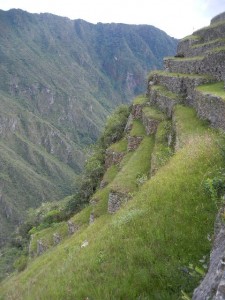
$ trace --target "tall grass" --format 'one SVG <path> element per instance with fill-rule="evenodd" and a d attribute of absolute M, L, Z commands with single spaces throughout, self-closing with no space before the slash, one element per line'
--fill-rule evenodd
<path fill-rule="evenodd" d="M 115 215 L 101 214 L 92 225 L 88 226 L 89 206 L 73 219 L 85 225 L 73 236 L 30 263 L 27 270 L 2 283 L 0 287 L 1 299 L 43 299 L 93 299 L 97 300 L 106 299 L 166 299 L 176 300 L 181 298 L 181 289 L 190 295 L 200 279 L 190 273 L 188 268 L 190 264 L 201 267 L 200 259 L 205 255 L 209 254 L 211 243 L 206 237 L 213 234 L 213 225 L 216 212 L 216 206 L 205 192 L 203 185 L 204 180 L 213 175 L 223 163 L 217 144 L 218 137 L 216 133 L 207 129 L 187 107 L 186 112 L 189 117 L 177 119 L 186 133 L 186 142 L 182 146 L 156 174 L 141 187 L 132 200 L 128 202 Z M 125 166 L 128 172 L 116 176 L 114 180 L 125 181 L 135 164 L 131 164 L 134 153 Z M 84 241 L 88 241 L 88 246 L 84 248 L 80 247 Z M 181 116 L 186 108 L 178 107 Z M 145 164 L 145 158 L 140 158 L 139 163 Z M 190 124 L 195 124 L 192 129 Z"/>

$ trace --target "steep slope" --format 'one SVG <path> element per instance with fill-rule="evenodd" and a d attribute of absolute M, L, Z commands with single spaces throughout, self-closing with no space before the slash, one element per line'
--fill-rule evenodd
<path fill-rule="evenodd" d="M 32 14 L 19 10 L 11 10 L 7 12 L 0 11 L 0 98 L 1 102 L 0 123 L 0 153 L 1 161 L 0 170 L 1 176 L 0 183 L 1 207 L 0 230 L 0 244 L 8 237 L 8 233 L 19 223 L 23 220 L 25 211 L 32 206 L 38 206 L 42 201 L 59 199 L 74 192 L 76 188 L 76 177 L 82 170 L 84 159 L 84 147 L 97 139 L 107 115 L 117 105 L 122 102 L 128 102 L 131 96 L 143 90 L 146 73 L 149 69 L 159 67 L 162 56 L 174 52 L 176 40 L 168 36 L 163 32 L 151 26 L 134 26 L 119 24 L 100 24 L 94 25 L 81 20 L 72 20 L 48 14 Z"/>
<path fill-rule="evenodd" d="M 34 230 L 29 247 L 31 259 L 28 264 L 27 269 L 2 283 L 0 289 L 3 299 L 64 299 L 190 299 L 195 288 L 207 269 L 213 236 L 213 225 L 218 207 L 221 203 L 221 196 L 225 191 L 224 162 L 224 93 L 216 76 L 220 79 L 220 50 L 214 58 L 214 64 L 210 65 L 206 74 L 188 74 L 184 71 L 177 73 L 168 70 L 149 73 L 148 96 L 135 98 L 125 130 L 125 137 L 109 147 L 106 151 L 105 164 L 106 170 L 99 188 L 90 201 L 90 205 L 74 216 L 67 222 L 54 224 L 43 230 Z M 224 251 L 221 240 L 224 231 L 224 209 L 218 213 L 220 220 L 214 245 L 221 249 L 213 254 L 218 264 L 213 263 L 205 282 L 194 292 L 194 299 L 224 299 L 223 279 Z M 205 115 L 201 114 L 202 102 L 208 98 L 216 101 L 205 107 Z M 187 62 L 188 58 L 170 58 L 172 69 L 173 60 L 178 61 L 182 64 Z M 215 23 L 206 30 L 214 30 Z M 212 118 L 215 110 L 218 118 Z M 215 27 L 225 24 L 220 19 L 220 23 Z M 214 279 L 210 280 L 210 274 L 214 274 Z M 209 125 L 221 130 L 210 129 Z M 217 66 L 218 74 L 213 71 Z M 210 271 L 214 266 L 214 273 Z M 197 114 L 204 120 L 200 120 Z"/>

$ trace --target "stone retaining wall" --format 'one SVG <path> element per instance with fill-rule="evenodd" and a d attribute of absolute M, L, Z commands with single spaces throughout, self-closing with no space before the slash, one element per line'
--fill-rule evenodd
<path fill-rule="evenodd" d="M 224 47 L 225 45 L 225 40 L 214 40 L 216 41 L 204 44 L 200 44 L 196 43 L 191 46 L 188 48 L 183 48 L 178 46 L 178 56 L 191 57 L 199 56 L 203 55 L 208 51 L 212 50 L 219 47 Z"/>
<path fill-rule="evenodd" d="M 225 226 L 224 222 L 221 218 L 222 209 L 218 213 L 215 224 L 215 230 L 213 247 L 212 251 L 210 255 L 210 265 L 207 273 L 200 285 L 195 289 L 192 300 L 201 300 L 205 299 L 220 300 L 225 300 Z"/>
<path fill-rule="evenodd" d="M 142 118 L 142 122 L 145 128 L 146 132 L 147 135 L 154 134 L 156 133 L 158 125 L 160 122 L 160 120 L 158 120 L 151 118 L 147 116 L 143 113 Z"/>
<path fill-rule="evenodd" d="M 181 56 L 188 57 L 190 52 L 192 51 L 192 47 L 200 42 L 199 41 L 197 38 L 193 38 L 191 35 L 191 37 L 180 41 L 178 44 L 177 49 L 177 56 L 183 57 Z"/>
<path fill-rule="evenodd" d="M 224 51 L 208 53 L 205 57 L 201 59 L 192 60 L 178 59 L 180 60 L 174 59 L 169 59 L 169 58 L 164 60 L 164 66 L 167 71 L 174 73 L 199 74 L 207 74 L 213 76 L 216 80 L 220 81 L 223 80 L 224 76 L 225 68 L 225 49 Z"/>
<path fill-rule="evenodd" d="M 198 30 L 193 33 L 193 35 L 201 36 L 199 37 L 202 39 L 202 43 L 205 42 L 209 42 L 207 41 L 214 40 L 220 38 L 224 38 L 225 26 L 225 20 L 224 23 L 218 23 L 218 26 L 216 26 L 206 27 Z"/>
<path fill-rule="evenodd" d="M 114 164 L 119 164 L 120 162 L 123 158 L 125 154 L 124 152 L 118 152 L 111 150 L 113 149 L 108 149 L 106 150 L 105 161 L 105 167 L 108 168 Z"/>
<path fill-rule="evenodd" d="M 192 98 L 194 92 L 194 88 L 197 86 L 207 83 L 212 82 L 213 80 L 206 77 L 200 76 L 189 76 L 181 75 L 175 76 L 157 73 L 153 75 L 153 78 L 154 84 L 161 85 L 165 86 L 167 89 L 174 93 L 183 95 L 187 95 Z"/>
<path fill-rule="evenodd" d="M 133 119 L 140 119 L 142 115 L 142 109 L 143 105 L 139 104 L 134 104 L 132 107 L 131 115 L 133 116 Z"/>
<path fill-rule="evenodd" d="M 159 91 L 152 89 L 150 92 L 149 97 L 150 95 L 150 101 L 151 105 L 157 106 L 161 111 L 165 113 L 168 118 L 171 118 L 174 105 L 180 102 L 180 101 L 172 99 L 166 96 L 161 94 L 160 91 Z"/>
<path fill-rule="evenodd" d="M 112 214 L 119 210 L 122 204 L 131 199 L 131 197 L 129 195 L 121 193 L 122 192 L 112 191 L 111 191 L 109 195 L 108 206 L 108 212 Z"/>
<path fill-rule="evenodd" d="M 137 149 L 141 142 L 143 138 L 144 137 L 138 136 L 128 136 L 127 139 L 128 140 L 127 151 L 133 151 Z"/>
<path fill-rule="evenodd" d="M 199 117 L 205 120 L 211 121 L 210 122 L 212 127 L 219 128 L 225 131 L 225 101 L 223 100 L 219 97 L 209 94 L 203 94 L 203 93 L 199 91 L 195 91 L 195 100 L 193 104 L 193 105 L 197 112 Z"/>

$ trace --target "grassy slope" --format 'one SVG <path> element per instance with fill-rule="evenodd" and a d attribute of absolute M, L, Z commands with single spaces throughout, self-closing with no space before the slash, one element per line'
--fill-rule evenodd
<path fill-rule="evenodd" d="M 94 299 L 179 299 L 182 290 L 190 293 L 197 284 L 197 279 L 182 271 L 191 263 L 195 266 L 199 266 L 199 259 L 208 253 L 211 245 L 207 238 L 207 234 L 212 234 L 216 207 L 204 192 L 203 183 L 206 178 L 212 176 L 221 165 L 222 161 L 217 145 L 218 137 L 216 133 L 208 129 L 206 125 L 197 119 L 192 109 L 178 106 L 175 111 L 177 134 L 183 130 L 179 138 L 180 148 L 170 159 L 166 165 L 159 169 L 155 176 L 144 184 L 134 198 L 130 201 L 117 213 L 113 215 L 102 213 L 93 224 L 88 226 L 89 215 L 92 208 L 88 207 L 73 218 L 74 222 L 82 225 L 80 230 L 73 236 L 67 239 L 61 244 L 31 262 L 25 271 L 2 283 L 0 287 L 0 299 L 83 299 L 87 298 Z M 86 248 L 80 248 L 84 240 L 90 242 Z M 131 161 L 132 155 L 127 164 Z"/>

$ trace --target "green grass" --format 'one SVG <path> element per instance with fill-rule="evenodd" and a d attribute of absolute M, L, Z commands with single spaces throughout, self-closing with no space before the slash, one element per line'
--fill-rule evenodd
<path fill-rule="evenodd" d="M 165 115 L 160 111 L 159 110 L 152 107 L 144 107 L 143 110 L 143 114 L 148 118 L 156 120 L 161 121 L 165 119 Z"/>
<path fill-rule="evenodd" d="M 133 100 L 133 104 L 135 105 L 139 105 L 146 104 L 147 101 L 148 103 L 148 97 L 145 96 L 145 95 L 141 95 L 137 97 Z"/>
<path fill-rule="evenodd" d="M 134 120 L 133 119 L 132 128 L 129 134 L 131 135 L 129 136 L 140 136 L 140 137 L 145 135 L 145 133 L 146 135 L 144 126 L 140 120 Z"/>
<path fill-rule="evenodd" d="M 116 143 L 112 144 L 109 148 L 110 149 L 117 152 L 125 152 L 127 149 L 127 139 L 125 138 L 121 140 Z"/>
<path fill-rule="evenodd" d="M 207 42 L 200 44 L 196 44 L 192 46 L 192 48 L 196 48 L 201 47 L 207 45 L 213 44 L 222 41 L 220 42 L 225 42 L 225 39 L 219 38 L 220 39 L 211 40 Z"/>
<path fill-rule="evenodd" d="M 168 90 L 166 87 L 159 85 L 155 85 L 151 87 L 151 89 L 156 91 L 161 92 L 159 93 L 169 98 L 171 98 L 171 100 L 175 100 L 177 101 L 181 100 L 181 96 Z"/>
<path fill-rule="evenodd" d="M 224 86 L 224 82 L 217 82 L 215 83 L 207 84 L 200 86 L 199 85 L 196 89 L 204 94 L 209 94 L 214 95 L 221 98 L 221 99 L 225 100 L 225 93 Z"/>
<path fill-rule="evenodd" d="M 107 182 L 108 183 L 109 183 L 114 179 L 118 172 L 118 165 L 113 165 L 109 167 L 104 174 L 103 179 L 103 181 Z"/>
<path fill-rule="evenodd" d="M 209 75 L 205 75 L 191 74 L 174 73 L 170 72 L 162 71 L 152 71 L 151 73 L 150 71 L 149 78 L 150 78 L 154 75 L 158 75 L 156 74 L 163 76 L 171 77 L 180 78 L 178 77 L 183 78 L 191 78 L 189 79 L 199 78 L 211 80 L 213 80 L 213 77 Z"/>
<path fill-rule="evenodd" d="M 51 226 L 38 232 L 34 234 L 33 234 L 29 248 L 30 254 L 31 256 L 35 256 L 37 253 L 37 241 L 41 239 L 46 249 L 48 249 L 54 246 L 53 238 L 53 234 L 55 233 L 59 234 L 59 235 L 61 239 L 65 239 L 68 235 L 68 230 L 66 222 L 62 222 L 60 223 L 55 223 L 51 224 Z"/>
<path fill-rule="evenodd" d="M 171 121 L 162 121 L 158 126 L 155 138 L 155 144 L 154 149 L 152 154 L 151 165 L 151 176 L 155 174 L 158 170 L 159 169 L 166 164 L 173 153 L 173 150 L 168 145 L 168 137 L 172 130 Z"/>
<path fill-rule="evenodd" d="M 196 41 L 200 39 L 200 37 L 196 35 L 189 35 L 185 37 L 180 41 L 191 40 L 196 40 Z"/>
<path fill-rule="evenodd" d="M 205 121 L 199 120 L 197 117 L 196 111 L 194 109 L 180 105 L 176 105 L 174 112 L 174 123 L 176 134 L 176 148 L 178 148 L 182 147 L 193 139 L 194 140 L 196 136 L 200 136 L 204 134 L 207 129 L 210 133 L 210 129 L 208 129 L 208 123 Z"/>
<path fill-rule="evenodd" d="M 138 190 L 137 177 L 140 175 L 148 175 L 150 168 L 150 159 L 154 144 L 154 140 L 152 136 L 146 137 L 142 140 L 140 145 L 130 158 L 126 164 L 122 168 L 111 184 L 110 186 L 111 190 L 120 192 L 125 193 L 132 193 Z"/>
<path fill-rule="evenodd" d="M 206 130 L 205 132 L 186 143 L 183 148 L 174 155 L 165 166 L 161 168 L 153 178 L 147 182 L 130 202 L 116 214 L 112 216 L 104 215 L 98 218 L 91 226 L 87 226 L 76 234 L 45 254 L 31 262 L 25 271 L 2 283 L 0 287 L 1 299 L 23 300 L 34 299 L 83 299 L 87 298 L 99 300 L 104 299 L 149 299 L 176 300 L 181 298 L 181 289 L 190 295 L 198 283 L 198 278 L 190 277 L 183 270 L 191 263 L 195 266 L 199 266 L 201 257 L 209 253 L 211 244 L 207 239 L 207 235 L 212 234 L 216 207 L 204 192 L 202 183 L 207 176 L 212 176 L 215 171 L 222 163 L 216 141 L 218 136 Z M 85 248 L 81 248 L 81 244 L 85 239 L 90 244 Z M 190 117 L 189 122 L 193 122 L 195 117 Z"/>
<path fill-rule="evenodd" d="M 107 212 L 108 207 L 108 203 L 110 188 L 108 185 L 107 187 L 106 187 L 102 189 L 97 191 L 98 192 L 94 195 L 94 199 L 98 200 L 97 201 L 97 203 L 93 206 L 92 211 L 94 214 L 95 218 L 105 215 Z"/>

